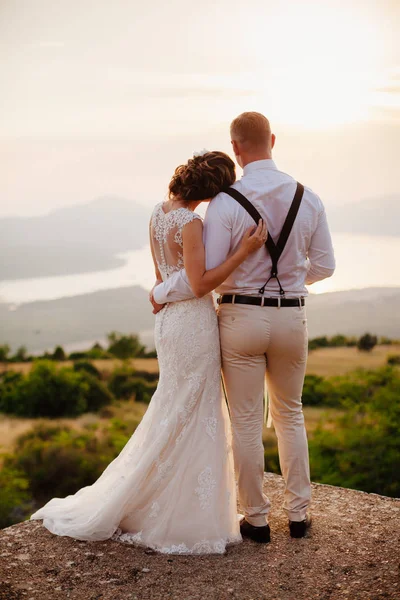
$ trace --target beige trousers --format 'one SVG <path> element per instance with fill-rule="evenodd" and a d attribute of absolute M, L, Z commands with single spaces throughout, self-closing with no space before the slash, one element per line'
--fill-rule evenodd
<path fill-rule="evenodd" d="M 304 307 L 267 307 L 231 304 L 221 304 L 218 308 L 218 315 L 222 356 L 222 367 L 232 425 L 234 461 L 239 493 L 239 500 L 247 521 L 255 526 L 266 525 L 270 502 L 263 492 L 264 454 L 262 439 L 264 378 L 267 377 L 268 393 L 272 419 L 278 440 L 280 466 L 285 482 L 284 507 L 290 520 L 300 521 L 305 518 L 311 495 L 308 449 L 301 398 L 304 380 L 308 349 L 307 319 Z"/>

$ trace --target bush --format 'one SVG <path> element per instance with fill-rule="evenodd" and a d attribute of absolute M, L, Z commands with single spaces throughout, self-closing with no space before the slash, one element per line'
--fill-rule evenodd
<path fill-rule="evenodd" d="M 16 405 L 16 400 L 18 395 L 18 391 L 24 380 L 22 373 L 13 371 L 7 371 L 0 374 L 0 412 L 7 414 L 14 414 L 14 410 Z"/>
<path fill-rule="evenodd" d="M 390 365 L 394 366 L 395 365 L 400 365 L 400 355 L 398 354 L 396 355 L 389 355 L 387 358 L 387 364 Z"/>
<path fill-rule="evenodd" d="M 324 347 L 328 347 L 329 345 L 328 337 L 324 336 L 322 337 L 314 338 L 310 340 L 309 339 L 308 347 L 310 351 L 319 348 Z"/>
<path fill-rule="evenodd" d="M 136 401 L 141 402 L 149 403 L 152 396 L 157 386 L 158 374 L 152 374 L 146 373 L 146 376 L 151 380 L 147 381 L 143 378 L 137 376 L 143 374 L 143 371 L 138 372 L 127 366 L 119 367 L 113 372 L 109 381 L 109 388 L 116 398 L 123 399 L 127 399 L 134 398 Z"/>
<path fill-rule="evenodd" d="M 151 384 L 142 379 L 135 379 L 132 383 L 132 388 L 131 388 L 137 402 L 142 402 L 148 404 L 157 388 L 157 384 L 155 383 Z"/>
<path fill-rule="evenodd" d="M 10 353 L 10 347 L 6 344 L 2 344 L 4 345 L 0 345 L 0 362 L 7 362 L 9 353 Z"/>
<path fill-rule="evenodd" d="M 365 351 L 369 352 L 370 351 L 374 348 L 378 341 L 377 336 L 367 333 L 360 337 L 358 341 L 357 346 L 360 351 Z"/>
<path fill-rule="evenodd" d="M 74 371 L 78 372 L 82 372 L 83 371 L 97 378 L 97 379 L 101 379 L 101 375 L 99 370 L 89 361 L 85 360 L 79 360 L 74 363 L 73 367 Z"/>
<path fill-rule="evenodd" d="M 52 357 L 53 360 L 61 362 L 66 360 L 66 355 L 64 350 L 61 346 L 57 346 L 55 349 L 53 354 Z"/>
<path fill-rule="evenodd" d="M 12 362 L 25 362 L 29 360 L 29 356 L 27 354 L 27 350 L 25 346 L 20 346 L 17 350 L 15 354 L 10 360 L 12 360 Z"/>
<path fill-rule="evenodd" d="M 140 342 L 138 336 L 134 335 L 125 335 L 115 332 L 113 332 L 108 335 L 109 346 L 107 351 L 118 358 L 122 359 L 143 356 L 145 348 Z"/>
<path fill-rule="evenodd" d="M 44 503 L 53 497 L 64 497 L 87 485 L 91 485 L 102 473 L 109 464 L 120 452 L 138 425 L 137 420 L 127 423 L 114 420 L 109 424 L 101 428 L 88 427 L 85 431 L 77 431 L 64 426 L 47 426 L 39 423 L 30 431 L 19 438 L 16 443 L 15 454 L 6 456 L 2 473 L 6 469 L 20 474 L 24 481 L 29 481 L 29 488 L 37 506 Z"/>
<path fill-rule="evenodd" d="M 89 386 L 85 395 L 86 405 L 86 410 L 92 412 L 96 412 L 103 407 L 112 403 L 115 399 L 112 393 L 103 382 L 102 382 L 96 377 L 84 370 L 82 370 L 81 375 L 84 381 Z"/>
<path fill-rule="evenodd" d="M 37 361 L 26 376 L 19 373 L 9 372 L 0 375 L 0 411 L 22 417 L 50 417 L 77 416 L 88 411 L 97 411 L 102 407 L 114 401 L 114 397 L 106 385 L 84 368 L 74 370 L 68 367 L 60 369 L 53 363 L 49 361 Z"/>
<path fill-rule="evenodd" d="M 87 410 L 86 396 L 89 387 L 79 373 L 75 373 L 72 369 L 66 368 L 58 369 L 53 363 L 42 361 L 36 363 L 31 370 L 15 388 L 13 414 L 18 416 L 33 417 L 48 416 L 46 417 L 75 416 L 79 415 Z"/>
<path fill-rule="evenodd" d="M 135 377 L 140 378 L 152 383 L 157 382 L 158 382 L 159 378 L 159 373 L 157 372 L 152 373 L 147 371 L 137 370 L 135 370 L 134 373 Z"/>
<path fill-rule="evenodd" d="M 316 406 L 323 405 L 328 403 L 330 388 L 331 387 L 326 385 L 326 380 L 322 377 L 314 375 L 306 375 L 304 383 L 302 397 L 302 401 L 303 405 L 308 406 Z"/>
<path fill-rule="evenodd" d="M 400 405 L 398 399 L 400 384 L 400 373 L 395 369 L 386 367 L 377 372 L 363 372 L 364 384 L 355 392 L 348 396 L 344 404 L 346 411 L 325 426 L 319 426 L 310 442 L 310 456 L 313 479 L 325 483 L 358 489 L 396 497 L 400 495 L 400 481 L 398 477 L 398 466 L 400 462 Z"/>
<path fill-rule="evenodd" d="M 13 467 L 23 472 L 29 481 L 31 491 L 35 499 L 41 501 L 46 501 L 53 496 L 64 496 L 75 492 L 79 488 L 92 483 L 99 476 L 109 459 L 109 454 L 105 457 L 100 451 L 100 444 L 93 433 L 86 433 L 76 432 L 66 427 L 48 427 L 39 425 L 30 432 L 20 437 L 17 443 L 14 456 L 6 458 L 5 466 Z"/>
<path fill-rule="evenodd" d="M 79 351 L 81 352 L 73 352 L 69 354 L 68 359 L 72 361 L 88 359 L 87 354 L 86 352 Z"/>
<path fill-rule="evenodd" d="M 31 498 L 29 490 L 29 482 L 24 473 L 24 472 L 14 467 L 9 466 L 3 468 L 0 472 L 0 529 L 10 526 L 22 520 L 28 516 L 27 514 L 31 507 L 29 502 Z"/>

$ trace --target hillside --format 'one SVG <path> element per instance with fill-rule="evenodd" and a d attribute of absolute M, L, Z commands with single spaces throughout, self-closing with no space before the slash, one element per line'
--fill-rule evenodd
<path fill-rule="evenodd" d="M 109 331 L 116 330 L 126 333 L 146 333 L 142 338 L 147 345 L 152 345 L 152 331 L 154 320 L 146 291 L 137 286 L 106 290 L 88 294 L 48 301 L 40 301 L 24 304 L 16 308 L 10 305 L 0 303 L 0 343 L 9 343 L 14 349 L 24 344 L 30 352 L 53 348 L 56 344 L 79 346 L 83 342 L 102 340 Z M 400 338 L 400 288 L 370 288 L 368 289 L 329 293 L 309 296 L 307 300 L 308 329 L 310 338 L 322 335 L 334 335 L 338 333 L 359 336 L 367 331 L 392 338 Z"/>
<path fill-rule="evenodd" d="M 105 196 L 84 204 L 60 209 L 43 216 L 24 218 L 0 218 L 0 252 L 8 259 L 0 262 L 0 279 L 14 279 L 78 273 L 115 268 L 124 263 L 113 254 L 143 247 L 148 242 L 148 231 L 149 211 L 141 205 L 129 200 L 113 196 Z"/>
<path fill-rule="evenodd" d="M 87 600 L 218 600 L 322 600 L 396 600 L 400 598 L 397 551 L 400 522 L 400 501 L 377 495 L 317 484 L 313 484 L 313 525 L 308 538 L 295 541 L 289 537 L 286 518 L 281 507 L 283 499 L 283 479 L 276 475 L 266 474 L 264 484 L 273 506 L 270 520 L 272 542 L 267 545 L 260 545 L 248 540 L 229 548 L 225 555 L 197 556 L 160 555 L 135 547 L 112 541 L 90 543 L 53 535 L 37 521 L 27 521 L 0 531 L 0 599 L 21 600 L 25 598 Z"/>
<path fill-rule="evenodd" d="M 126 333 L 145 331 L 153 327 L 154 319 L 148 299 L 148 294 L 144 289 L 135 286 L 111 290 L 106 290 L 83 295 L 49 301 L 39 301 L 21 305 L 15 310 L 10 310 L 10 305 L 0 304 L 0 343 L 7 342 L 14 348 L 24 344 L 30 352 L 53 347 L 58 344 L 67 345 L 89 340 L 88 345 L 91 341 L 102 340 L 108 333 L 114 330 Z"/>

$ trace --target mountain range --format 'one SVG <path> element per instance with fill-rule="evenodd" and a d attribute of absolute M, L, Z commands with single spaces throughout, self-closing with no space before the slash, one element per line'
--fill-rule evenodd
<path fill-rule="evenodd" d="M 0 304 L 0 344 L 7 343 L 14 349 L 22 345 L 26 346 L 29 352 L 51 349 L 59 344 L 67 346 L 71 349 L 89 345 L 95 341 L 105 339 L 107 333 L 115 330 L 125 333 L 139 333 L 147 346 L 153 347 L 152 334 L 154 319 L 148 299 L 148 293 L 142 288 L 135 286 L 102 291 L 66 298 L 48 301 L 41 301 L 23 304 L 18 307 L 6 304 Z M 323 335 L 334 335 L 338 333 L 350 336 L 359 336 L 368 331 L 383 337 L 400 338 L 400 288 L 368 288 L 368 289 L 320 294 L 310 294 L 307 300 L 307 310 L 308 328 L 310 338 Z"/>
<path fill-rule="evenodd" d="M 56 210 L 47 215 L 27 218 L 0 218 L 0 280 L 7 280 L 83 273 L 92 271 L 113 269 L 123 264 L 123 259 L 118 257 L 118 253 L 141 248 L 148 242 L 148 225 L 151 209 L 124 198 L 109 195 L 98 198 L 90 202 Z M 360 233 L 370 235 L 393 236 L 400 236 L 400 198 L 393 196 L 385 196 L 339 207 L 332 206 L 328 207 L 328 218 L 332 232 Z"/>
<path fill-rule="evenodd" d="M 0 280 L 30 278 L 57 275 L 64 275 L 116 268 L 125 262 L 115 254 L 143 247 L 148 241 L 148 226 L 150 211 L 136 202 L 115 196 L 104 196 L 87 203 L 60 209 L 43 216 L 23 218 L 16 217 L 0 219 L 0 251 L 2 258 L 0 265 Z"/>

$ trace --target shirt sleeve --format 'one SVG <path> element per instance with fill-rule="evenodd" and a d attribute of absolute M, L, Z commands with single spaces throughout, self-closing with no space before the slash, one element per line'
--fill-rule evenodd
<path fill-rule="evenodd" d="M 227 258 L 229 254 L 231 245 L 232 219 L 226 206 L 226 195 L 221 192 L 215 199 L 211 201 L 207 209 L 204 221 L 204 231 L 203 236 L 206 254 L 206 270 L 212 269 L 222 264 Z"/>
<path fill-rule="evenodd" d="M 170 302 L 182 301 L 194 298 L 195 296 L 190 286 L 185 269 L 175 272 L 170 275 L 167 280 L 155 287 L 153 293 L 154 300 L 159 304 L 164 304 Z"/>
<path fill-rule="evenodd" d="M 324 207 L 319 214 L 317 227 L 312 237 L 308 253 L 308 270 L 306 280 L 306 284 L 308 285 L 332 276 L 336 267 L 333 247 L 325 210 Z"/>

